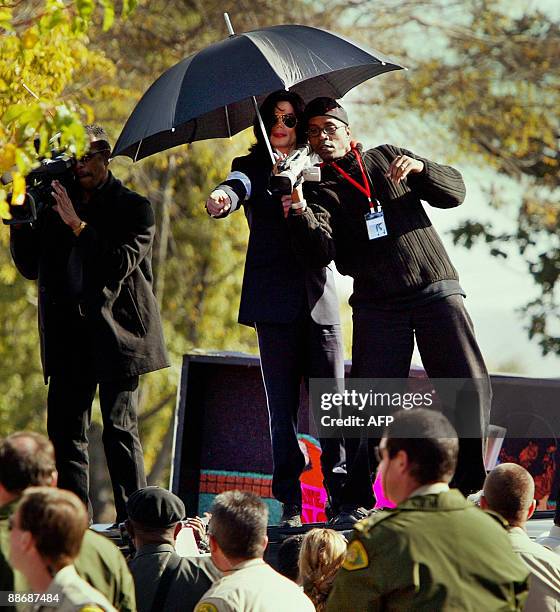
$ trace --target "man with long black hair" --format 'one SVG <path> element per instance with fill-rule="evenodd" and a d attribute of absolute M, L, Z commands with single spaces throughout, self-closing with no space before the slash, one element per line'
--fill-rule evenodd
<path fill-rule="evenodd" d="M 329 378 L 344 378 L 344 369 L 337 296 L 331 267 L 312 268 L 299 259 L 293 249 L 285 212 L 280 199 L 269 194 L 268 185 L 272 164 L 260 126 L 255 122 L 255 134 L 257 141 L 246 156 L 234 159 L 227 179 L 213 191 L 205 204 L 212 217 L 223 218 L 243 206 L 250 230 L 239 312 L 239 322 L 256 328 L 269 413 L 274 467 L 272 493 L 283 505 L 282 525 L 287 526 L 301 526 L 302 497 L 299 477 L 306 465 L 297 441 L 297 424 L 301 381 L 310 377 Z M 291 153 L 305 138 L 302 122 L 304 103 L 296 93 L 279 91 L 267 96 L 260 109 L 272 148 L 279 157 Z M 337 475 L 332 469 L 344 458 L 340 440 L 322 440 L 321 461 L 325 483 L 334 512 L 338 510 Z"/>

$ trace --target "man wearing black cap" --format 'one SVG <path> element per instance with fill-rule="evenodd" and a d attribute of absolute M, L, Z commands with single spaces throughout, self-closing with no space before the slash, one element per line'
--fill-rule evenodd
<path fill-rule="evenodd" d="M 137 491 L 130 496 L 127 503 L 128 518 L 127 527 L 135 545 L 136 553 L 130 563 L 130 569 L 135 581 L 138 612 L 149 612 L 153 610 L 178 611 L 192 611 L 201 597 L 221 575 L 208 555 L 204 557 L 182 558 L 176 553 L 174 545 L 176 537 L 181 528 L 181 521 L 185 516 L 185 508 L 182 500 L 172 493 L 159 487 L 151 486 Z"/>
<path fill-rule="evenodd" d="M 322 181 L 319 186 L 306 182 L 305 200 L 292 209 L 289 220 L 296 243 L 302 248 L 313 249 L 314 259 L 324 265 L 334 258 L 340 272 L 354 278 L 354 290 L 350 300 L 353 312 L 352 378 L 408 378 L 415 338 L 426 371 L 431 378 L 470 379 L 472 387 L 465 413 L 474 434 L 461 440 L 456 484 L 465 493 L 479 488 L 485 476 L 479 433 L 488 422 L 491 397 L 489 377 L 475 338 L 473 325 L 463 304 L 464 292 L 459 283 L 458 275 L 424 209 L 421 199 L 438 208 L 451 208 L 461 204 L 465 196 L 465 187 L 460 173 L 452 167 L 440 165 L 393 145 L 382 145 L 364 152 L 359 144 L 352 141 L 347 113 L 334 99 L 321 97 L 312 101 L 306 108 L 307 133 L 312 149 L 322 157 Z M 368 476 L 375 469 L 365 443 L 347 442 L 347 463 L 349 474 L 346 499 L 347 505 L 372 507 L 374 500 Z M 301 190 L 292 194 L 295 201 L 304 199 Z"/>

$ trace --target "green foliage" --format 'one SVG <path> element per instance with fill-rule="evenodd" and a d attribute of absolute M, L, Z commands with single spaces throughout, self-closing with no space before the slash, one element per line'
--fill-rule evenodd
<path fill-rule="evenodd" d="M 79 85 L 81 77 L 92 73 L 114 75 L 114 67 L 101 53 L 90 50 L 86 32 L 98 8 L 103 9 L 105 29 L 110 26 L 114 18 L 113 0 L 77 0 L 73 1 L 45 0 L 41 2 L 14 3 L 13 7 L 1 9 L 0 28 L 2 36 L 0 63 L 0 173 L 11 171 L 17 166 L 13 185 L 7 189 L 0 187 L 0 217 L 9 217 L 7 197 L 11 189 L 13 204 L 23 201 L 25 189 L 23 178 L 37 162 L 34 138 L 40 139 L 40 155 L 48 156 L 50 152 L 49 142 L 57 134 L 56 145 L 78 155 L 84 153 L 87 145 L 82 123 L 92 121 L 91 109 L 82 105 Z M 123 15 L 131 9 L 123 5 Z"/>
<path fill-rule="evenodd" d="M 517 15 L 508 12 L 506 4 L 497 0 L 483 3 L 473 0 L 464 5 L 468 12 L 468 33 L 449 35 L 449 50 L 444 61 L 431 59 L 418 65 L 407 102 L 428 116 L 435 116 L 449 127 L 462 149 L 480 155 L 498 171 L 519 181 L 525 188 L 520 202 L 501 202 L 499 194 L 488 194 L 494 205 L 516 207 L 517 229 L 510 233 L 497 233 L 493 227 L 467 222 L 454 232 L 454 239 L 468 248 L 481 239 L 488 245 L 492 255 L 505 258 L 516 252 L 525 258 L 528 271 L 540 292 L 540 297 L 528 303 L 522 310 L 526 317 L 529 337 L 538 342 L 544 355 L 550 352 L 560 354 L 560 335 L 557 330 L 560 319 L 560 307 L 556 289 L 560 273 L 560 199 L 558 189 L 560 185 L 558 143 L 560 124 L 557 110 L 560 106 L 560 26 L 538 10 Z"/>

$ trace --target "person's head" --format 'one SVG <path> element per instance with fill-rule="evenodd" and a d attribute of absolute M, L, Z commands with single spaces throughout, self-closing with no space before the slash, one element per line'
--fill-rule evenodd
<path fill-rule="evenodd" d="M 535 488 L 533 478 L 527 470 L 519 465 L 511 463 L 504 463 L 495 467 L 486 477 L 480 502 L 481 507 L 498 513 L 512 526 L 518 526 L 522 527 L 534 512 L 536 507 L 534 496 Z"/>
<path fill-rule="evenodd" d="M 304 591 L 313 602 L 317 611 L 321 612 L 326 607 L 326 601 L 337 573 L 344 561 L 346 553 L 347 543 L 343 535 L 333 530 L 320 528 L 311 530 L 305 534 L 300 551 L 299 558 L 300 583 L 302 584 Z"/>
<path fill-rule="evenodd" d="M 351 150 L 351 135 L 347 113 L 335 99 L 327 97 L 317 97 L 306 106 L 304 121 L 309 143 L 313 149 L 326 163 L 340 158 Z"/>
<path fill-rule="evenodd" d="M 149 486 L 133 492 L 128 499 L 126 506 L 128 518 L 126 523 L 127 529 L 134 542 L 137 549 L 147 543 L 174 543 L 177 534 L 181 527 L 181 522 L 185 517 L 185 506 L 181 499 L 166 489 L 155 486 Z"/>
<path fill-rule="evenodd" d="M 419 408 L 407 411 L 403 410 L 396 413 L 393 422 L 386 429 L 378 448 L 384 495 L 396 504 L 401 503 L 416 489 L 423 485 L 441 482 L 448 483 L 452 478 L 456 468 L 459 443 L 455 429 L 444 415 L 436 411 Z"/>
<path fill-rule="evenodd" d="M 273 148 L 288 154 L 296 145 L 305 143 L 306 139 L 303 121 L 304 103 L 302 98 L 296 93 L 283 90 L 279 90 L 267 96 L 259 109 L 269 139 Z M 256 146 L 261 150 L 265 151 L 266 144 L 257 117 L 253 128 L 257 142 Z"/>
<path fill-rule="evenodd" d="M 277 556 L 277 568 L 278 572 L 294 582 L 298 582 L 299 572 L 299 555 L 304 535 L 300 534 L 287 537 L 279 546 Z"/>
<path fill-rule="evenodd" d="M 57 478 L 54 450 L 52 443 L 43 435 L 33 432 L 17 432 L 5 438 L 0 443 L 0 507 L 20 496 L 25 489 L 31 486 L 56 486 Z"/>
<path fill-rule="evenodd" d="M 52 575 L 62 568 L 72 563 L 79 553 L 83 537 L 89 523 L 87 510 L 79 498 L 72 492 L 51 487 L 29 487 L 23 494 L 14 514 L 10 518 L 10 553 L 12 565 L 26 576 L 42 568 Z"/>
<path fill-rule="evenodd" d="M 211 517 L 208 528 L 210 547 L 212 558 L 216 566 L 223 572 L 243 561 L 256 558 L 262 558 L 268 542 L 267 534 L 268 510 L 264 502 L 254 494 L 235 490 L 231 490 L 220 494 L 215 498 L 211 511 Z"/>
<path fill-rule="evenodd" d="M 103 184 L 107 178 L 108 174 L 108 167 L 111 150 L 109 139 L 107 134 L 103 128 L 94 124 L 85 126 L 86 133 L 89 140 L 89 148 L 86 154 L 76 162 L 75 173 L 81 186 L 84 191 L 89 192 L 93 191 Z"/>

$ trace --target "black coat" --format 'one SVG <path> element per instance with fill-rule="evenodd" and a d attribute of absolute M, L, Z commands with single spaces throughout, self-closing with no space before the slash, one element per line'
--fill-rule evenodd
<path fill-rule="evenodd" d="M 11 230 L 11 251 L 15 264 L 23 276 L 31 280 L 38 280 L 38 312 L 42 362 L 45 380 L 54 373 L 65 372 L 68 356 L 59 348 L 65 344 L 73 346 L 72 355 L 87 355 L 86 363 L 94 380 L 103 381 L 138 375 L 168 366 L 157 302 L 153 293 L 151 258 L 155 227 L 154 213 L 148 200 L 125 187 L 110 174 L 107 182 L 86 205 L 76 205 L 78 214 L 87 224 L 77 239 L 53 209 L 45 210 L 34 227 L 28 226 Z M 78 320 L 78 326 L 67 325 L 65 320 Z"/>
<path fill-rule="evenodd" d="M 298 257 L 292 245 L 292 240 L 280 199 L 267 193 L 268 183 L 271 171 L 271 162 L 263 155 L 252 153 L 246 156 L 234 159 L 232 163 L 232 171 L 245 173 L 251 183 L 251 197 L 242 202 L 250 231 L 243 281 L 238 322 L 249 325 L 256 323 L 290 323 L 294 321 L 303 307 L 307 307 L 313 320 L 320 325 L 330 325 L 339 323 L 339 310 L 332 266 L 314 266 L 311 262 Z"/>

